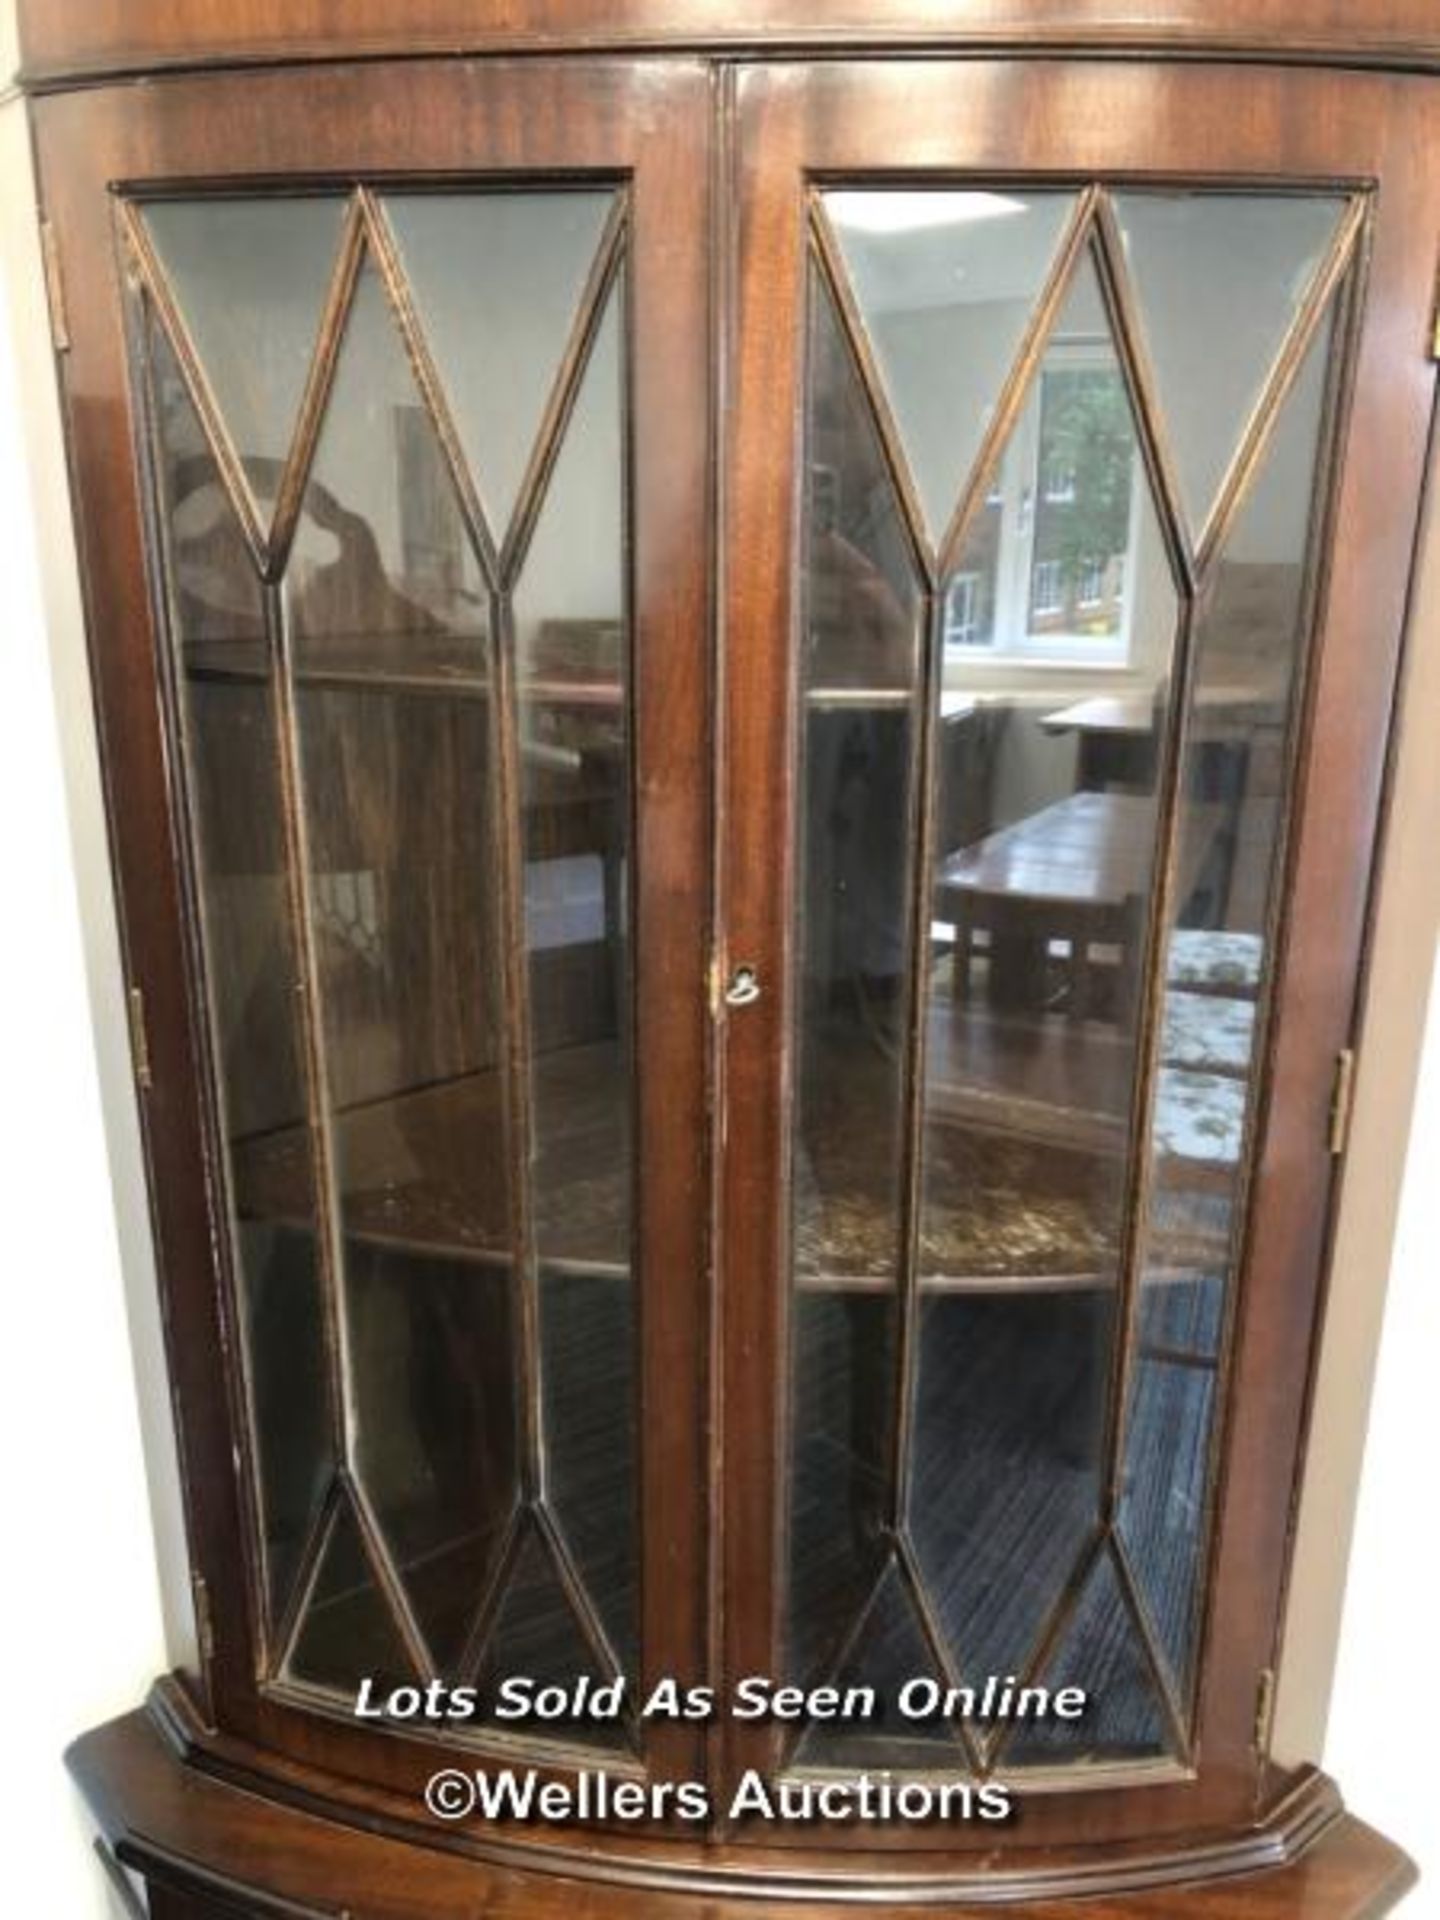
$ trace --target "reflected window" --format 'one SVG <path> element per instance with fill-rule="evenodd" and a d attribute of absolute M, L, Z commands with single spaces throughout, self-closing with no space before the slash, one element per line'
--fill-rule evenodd
<path fill-rule="evenodd" d="M 969 572 L 957 575 L 950 583 L 946 598 L 945 641 L 946 646 L 970 647 L 979 643 L 981 634 L 980 611 L 982 600 L 982 582 L 980 574 Z"/>
<path fill-rule="evenodd" d="M 978 511 L 966 547 L 967 572 L 953 578 L 947 591 L 945 638 L 946 651 L 964 659 L 1042 660 L 1081 666 L 1132 664 L 1129 580 L 1134 564 L 1139 471 L 1132 416 L 1120 370 L 1108 346 L 1072 341 L 1054 345 L 997 476 Z"/>

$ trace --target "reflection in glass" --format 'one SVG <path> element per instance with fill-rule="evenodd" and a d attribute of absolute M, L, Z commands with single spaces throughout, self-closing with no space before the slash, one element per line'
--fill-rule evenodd
<path fill-rule="evenodd" d="M 1048 273 L 1076 196 L 1069 193 L 863 190 L 847 189 L 824 193 L 823 205 L 837 240 L 883 379 L 931 537 L 937 544 L 945 531 Z"/>
<path fill-rule="evenodd" d="M 1336 232 L 1346 202 L 1341 196 L 1139 192 L 1117 194 L 1115 204 L 1185 506 L 1196 538 L 1279 351 Z"/>
<path fill-rule="evenodd" d="M 478 1673 L 480 1696 L 487 1707 L 493 1703 L 499 1684 L 509 1676 L 526 1676 L 538 1686 L 574 1690 L 579 1680 L 593 1688 L 614 1680 L 613 1674 L 597 1660 L 558 1577 L 552 1551 L 533 1527 L 527 1527 L 506 1579 L 503 1597 Z M 612 1749 L 624 1745 L 624 1720 L 568 1718 L 545 1722 L 546 1737 L 582 1746 Z"/>
<path fill-rule="evenodd" d="M 486 637 L 489 605 L 436 434 L 420 398 L 378 271 L 367 262 L 356 288 L 285 578 L 300 749 L 309 912 L 324 1031 L 344 1272 L 345 1345 L 357 1472 L 441 1670 L 458 1654 L 514 1495 L 513 1409 L 504 1350 L 509 1222 L 502 1077 L 498 891 L 494 883 Z M 460 1241 L 472 1263 L 424 1257 Z"/>
<path fill-rule="evenodd" d="M 380 1593 L 347 1497 L 339 1497 L 308 1600 L 302 1625 L 287 1662 L 287 1677 L 353 1694 L 358 1677 L 371 1676 L 377 1695 L 425 1676 L 417 1676 L 388 1608 Z"/>
<path fill-rule="evenodd" d="M 366 243 L 278 586 L 261 585 L 173 354 L 156 331 L 152 384 L 184 757 L 230 1183 L 271 1630 L 296 1622 L 271 1662 L 299 1682 L 349 1691 L 363 1672 L 410 1678 L 408 1649 L 446 1679 L 468 1681 L 495 1653 L 564 1669 L 579 1638 L 599 1668 L 639 1662 L 631 1235 L 629 854 L 623 317 L 618 293 L 599 324 L 570 417 L 549 404 L 573 370 L 567 352 L 612 194 L 400 195 L 388 209 L 419 286 L 388 285 Z M 306 198 L 166 204 L 151 224 L 263 518 L 278 496 L 345 202 Z M 489 505 L 504 519 L 524 473 L 549 474 L 527 551 L 496 578 L 416 375 L 400 316 L 426 336 Z M 507 980 L 501 955 L 525 947 L 529 970 Z M 275 339 L 247 359 L 249 336 L 264 323 Z M 531 1591 L 538 1553 L 551 1597 Z"/>
<path fill-rule="evenodd" d="M 408 1589 L 412 1606 L 441 1672 L 454 1673 L 512 1507 L 516 1472 L 515 1399 L 510 1295 L 504 1268 L 434 1254 L 388 1247 L 357 1238 L 347 1245 L 345 1277 L 349 1362 L 358 1417 L 354 1446 L 354 1466 Z"/>
<path fill-rule="evenodd" d="M 541 194 L 390 194 L 383 198 L 450 408 L 497 544 L 505 535 L 613 196 L 610 192 L 567 191 Z"/>
<path fill-rule="evenodd" d="M 540 1264 L 542 1401 L 548 1425 L 567 1432 L 597 1421 L 612 1437 L 609 1449 L 586 1462 L 571 1445 L 548 1458 L 549 1498 L 559 1524 L 597 1585 L 591 1594 L 616 1645 L 634 1649 L 637 1637 L 633 1583 L 614 1548 L 635 1535 L 632 1399 L 602 1411 L 607 1386 L 631 1375 L 635 1329 L 629 1257 L 632 1189 L 627 670 L 621 292 L 616 289 L 598 326 L 514 596 L 519 773 L 530 1013 L 533 1234 Z M 590 1347 L 583 1372 L 564 1363 L 583 1327 Z M 561 1327 L 562 1306 L 581 1318 Z M 567 1284 L 564 1274 L 576 1270 L 590 1277 Z"/>
<path fill-rule="evenodd" d="M 1145 492 L 1131 406 L 1093 265 L 1087 256 L 1080 264 L 1002 458 L 974 514 L 946 585 L 944 632 L 949 684 L 961 682 L 967 666 L 1014 659 L 1078 668 L 1101 664 L 1150 673 L 1154 665 L 1144 648 L 1166 650 L 1171 635 L 1158 631 L 1152 605 L 1165 590 L 1166 564 L 1158 537 L 1141 539 Z"/>
<path fill-rule="evenodd" d="M 314 1175 L 304 1123 L 306 1104 L 295 982 L 298 973 L 287 879 L 278 731 L 259 583 L 173 354 L 158 325 L 149 328 L 157 461 L 171 598 L 174 685 L 195 857 L 211 1034 L 233 1214 L 233 1247 L 243 1319 L 271 1629 L 284 1610 L 334 1465 L 326 1389 L 324 1315 L 318 1267 Z M 297 1129 L 292 1181 L 283 1211 L 258 1208 L 243 1176 L 249 1142 L 275 1131 Z"/>
<path fill-rule="evenodd" d="M 300 196 L 149 201 L 142 216 L 236 454 L 244 460 L 281 462 L 288 452 L 338 250 L 346 203 L 341 196 Z"/>
<path fill-rule="evenodd" d="M 639 1473 L 636 1421 L 636 1336 L 632 1283 L 627 1274 L 556 1267 L 541 1270 L 540 1328 L 543 1406 L 549 1497 L 573 1558 L 625 1674 L 639 1673 L 638 1515 L 634 1495 Z"/>
<path fill-rule="evenodd" d="M 1114 1318 L 1113 1294 L 1073 1287 L 1031 1292 L 1016 1284 L 1008 1290 L 936 1293 L 923 1300 L 909 1529 L 953 1659 L 962 1673 L 982 1676 L 1020 1671 L 1060 1600 L 1098 1523 L 1104 1399 Z"/>
<path fill-rule="evenodd" d="M 921 602 L 904 528 L 855 368 L 826 291 L 818 277 L 812 286 L 808 448 L 810 477 L 805 576 L 806 628 L 802 665 L 805 821 L 800 856 L 800 1032 L 793 1164 L 795 1256 L 802 1289 L 794 1304 L 795 1431 L 789 1669 L 801 1679 L 828 1656 L 874 1576 L 881 1541 L 888 1427 L 893 1417 L 893 1357 L 903 1130 L 903 1039 L 907 1016 L 909 858 Z"/>
<path fill-rule="evenodd" d="M 1075 1720 L 1054 1716 L 1019 1723 L 1002 1748 L 1004 1769 L 1157 1758 L 1167 1752 L 1169 1736 L 1141 1640 L 1109 1550 L 1099 1555 L 1082 1589 L 1065 1634 L 1041 1676 L 1040 1684 L 1054 1692 L 1071 1686 L 1083 1689 L 1088 1697 L 1085 1713 Z"/>
<path fill-rule="evenodd" d="M 1192 698 L 1182 750 L 1177 834 L 1186 885 L 1177 889 L 1167 940 L 1159 1077 L 1152 1125 L 1149 1207 L 1140 1271 L 1139 1334 L 1131 1391 L 1120 1524 L 1147 1607 L 1183 1698 L 1193 1681 L 1219 1340 L 1242 1187 L 1246 1122 L 1259 1055 L 1258 999 L 1267 970 L 1289 752 L 1305 640 L 1306 568 L 1333 322 L 1320 328 L 1282 411 L 1261 469 L 1217 560 L 1194 620 Z"/>
<path fill-rule="evenodd" d="M 840 1656 L 833 1683 L 840 1688 L 872 1687 L 878 1707 L 874 1717 L 814 1721 L 796 1747 L 795 1764 L 842 1769 L 903 1766 L 944 1770 L 961 1764 L 962 1753 L 950 1724 L 944 1718 L 908 1719 L 900 1715 L 895 1704 L 901 1688 L 911 1681 L 924 1679 L 944 1685 L 919 1625 L 916 1609 L 896 1559 L 887 1563 L 860 1615 L 855 1636 Z"/>
<path fill-rule="evenodd" d="M 958 555 L 956 570 L 996 582 L 986 650 L 947 649 L 945 677 L 954 711 L 939 729 L 933 925 L 937 948 L 926 1018 L 919 1282 L 928 1297 L 921 1326 L 911 1530 L 955 1660 L 967 1673 L 1018 1670 L 1043 1631 L 1101 1517 L 1107 1406 L 1128 1182 L 1128 1118 L 1135 1080 L 1139 985 L 1155 866 L 1156 774 L 1179 604 L 1139 452 L 1130 399 L 1089 258 L 1079 267 L 990 492 Z M 1135 730 L 1121 778 L 1087 762 L 1064 674 L 1101 657 L 1124 665 Z M 964 1460 L 963 1485 L 944 1493 Z"/>
<path fill-rule="evenodd" d="M 908 871 L 915 830 L 907 786 L 865 794 L 863 835 L 833 802 L 817 737 L 816 609 L 824 612 L 840 662 L 863 646 L 880 579 L 908 544 L 860 383 L 826 303 L 812 322 L 807 429 L 812 450 L 841 411 L 856 424 L 808 474 L 801 837 L 803 971 L 798 1005 L 788 1646 L 796 1675 L 881 1685 L 896 1661 L 964 1683 L 1007 1672 L 1087 1689 L 1093 1706 L 1080 1722 L 1021 1727 L 1001 1743 L 998 1765 L 1036 1768 L 1174 1755 L 1193 1695 L 1226 1284 L 1235 1249 L 1300 668 L 1331 326 L 1314 339 L 1237 514 L 1187 600 L 1176 578 L 1184 543 L 1152 491 L 1143 440 L 1169 438 L 1194 522 L 1215 496 L 1338 228 L 1340 198 L 1126 193 L 1115 198 L 1124 251 L 1107 271 L 1133 275 L 1165 415 L 1141 435 L 1136 385 L 1114 334 L 1100 268 L 1111 228 L 1102 216 L 1084 245 L 988 474 L 968 473 L 1049 270 L 1069 200 L 986 193 L 947 225 L 947 195 L 891 189 L 823 196 L 930 535 L 970 508 L 930 587 L 929 630 L 937 653 L 928 876 Z M 875 902 L 895 945 L 896 1040 L 918 981 L 919 1088 L 901 1044 L 867 1074 L 858 1040 L 819 1073 L 836 1026 L 817 930 Z M 1161 855 L 1159 790 L 1181 619 L 1190 622 L 1193 670 L 1178 759 L 1166 929 L 1151 931 Z M 793 1750 L 799 1764 L 935 1765 L 909 1729 L 867 1723 L 858 1735 L 812 1725 Z M 891 701 L 911 737 L 915 676 L 837 668 L 831 683 L 867 685 L 867 715 Z M 824 542 L 841 501 L 874 538 L 869 569 L 826 567 Z M 1136 1190 L 1146 1206 L 1129 1327 L 1118 1318 L 1136 1226 L 1125 1211 Z M 1130 1162 L 1140 1093 L 1154 1096 L 1147 1181 Z M 1162 969 L 1152 1057 L 1139 1057 L 1147 967 Z M 928 951 L 905 949 L 914 885 L 927 887 Z M 825 1152 L 852 1116 L 869 1156 Z M 909 1221 L 906 1164 L 914 1155 L 919 1216 Z M 843 1257 L 863 1221 L 862 1257 Z"/>

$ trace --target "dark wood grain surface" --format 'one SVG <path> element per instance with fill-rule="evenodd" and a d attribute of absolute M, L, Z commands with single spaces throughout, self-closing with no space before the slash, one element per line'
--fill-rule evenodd
<path fill-rule="evenodd" d="M 1346 64 L 1440 65 L 1440 36 L 1429 0 L 1372 0 L 1359 17 L 1346 0 L 1171 0 L 1161 9 L 1141 0 L 825 0 L 821 6 L 771 0 L 691 0 L 680 8 L 655 0 L 538 0 L 517 11 L 497 0 L 360 1 L 347 7 L 342 29 L 324 0 L 142 0 L 21 0 L 20 23 L 25 70 L 36 80 L 183 64 L 445 51 L 502 51 L 525 47 L 627 48 L 894 42 L 996 49 L 1056 46 L 1076 50 L 1241 54 L 1270 60 L 1296 55 Z"/>
<path fill-rule="evenodd" d="M 123 1863 L 138 1868 L 163 1890 L 157 1910 L 184 1920 L 216 1920 L 233 1914 L 327 1920 L 346 1912 L 356 1920 L 472 1920 L 480 1914 L 511 1920 L 547 1920 L 560 1913 L 574 1920 L 851 1920 L 852 1902 L 723 1897 L 714 1884 L 689 1895 L 531 1872 L 421 1848 L 372 1832 L 342 1828 L 311 1813 L 273 1804 L 188 1770 L 166 1748 L 142 1712 L 95 1729 L 71 1749 L 68 1762 Z M 1414 1881 L 1414 1867 L 1397 1848 L 1354 1818 L 1341 1817 L 1292 1865 L 1242 1878 L 1093 1898 L 1082 1906 L 1041 1896 L 997 1909 L 1022 1920 L 1132 1920 L 1380 1920 Z M 966 1920 L 997 1908 L 964 1900 L 926 1905 L 933 1920 Z"/>
<path fill-rule="evenodd" d="M 706 1668 L 706 1343 L 709 1303 L 706 1107 L 709 796 L 709 636 L 708 73 L 686 59 L 665 63 L 430 63 L 252 76 L 232 92 L 207 80 L 50 98 L 35 105 L 43 197 L 61 240 L 74 312 L 65 391 L 127 980 L 148 1007 L 152 1075 L 143 1114 L 179 1420 L 188 1539 L 214 1635 L 192 1676 L 228 1724 L 291 1751 L 379 1777 L 417 1777 L 404 1748 L 257 1693 L 262 1657 L 247 1480 L 235 1467 L 244 1391 L 225 1356 L 240 1350 L 239 1316 L 227 1269 L 223 1154 L 205 1088 L 208 1062 L 195 953 L 193 880 L 178 857 L 184 812 L 155 687 L 167 638 L 148 594 L 146 504 L 138 464 L 112 187 L 319 171 L 341 183 L 390 174 L 627 180 L 635 454 L 631 509 L 634 782 L 647 798 L 633 820 L 634 995 L 649 1072 L 636 1085 L 636 1151 L 646 1170 L 632 1251 L 637 1271 L 653 1272 L 639 1329 L 645 1450 L 639 1466 L 650 1568 L 642 1588 L 646 1672 L 697 1672 Z M 693 1727 L 656 1725 L 655 1765 L 693 1770 L 701 1741 Z M 476 703 L 411 699 L 440 713 Z M 383 840 L 395 823 L 370 819 Z"/>

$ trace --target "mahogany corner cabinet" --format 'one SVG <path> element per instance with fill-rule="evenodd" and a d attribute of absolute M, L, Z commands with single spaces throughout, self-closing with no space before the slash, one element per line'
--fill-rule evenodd
<path fill-rule="evenodd" d="M 1393 1906 L 1414 1874 L 1274 1720 L 1292 1655 L 1294 1516 L 1305 1476 L 1345 1103 L 1432 403 L 1440 42 L 1432 0 L 1119 0 L 517 0 L 29 1 L 21 16 L 158 1253 L 194 1631 L 144 1709 L 80 1738 L 69 1756 L 125 1900 L 155 1917 L 831 1919 L 853 1905 L 1117 1920 L 1358 1920 Z"/>

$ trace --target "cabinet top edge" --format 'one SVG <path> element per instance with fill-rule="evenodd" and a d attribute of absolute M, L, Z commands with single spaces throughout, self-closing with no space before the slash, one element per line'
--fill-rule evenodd
<path fill-rule="evenodd" d="M 1440 31 L 1433 0 L 1373 0 L 1361 31 L 1346 0 L 1083 0 L 812 0 L 690 0 L 679 10 L 662 0 L 426 0 L 352 0 L 341 28 L 323 0 L 18 0 L 19 87 L 36 93 L 161 73 L 443 55 L 676 52 L 768 56 L 858 53 L 1181 58 L 1440 72 Z"/>

